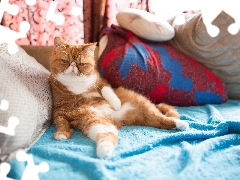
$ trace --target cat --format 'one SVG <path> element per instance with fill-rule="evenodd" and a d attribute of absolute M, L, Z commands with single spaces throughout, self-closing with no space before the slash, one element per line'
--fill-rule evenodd
<path fill-rule="evenodd" d="M 52 89 L 53 101 L 53 115 L 56 131 L 53 137 L 58 140 L 62 140 L 71 138 L 73 132 L 73 128 L 80 130 L 86 136 L 96 142 L 96 155 L 100 158 L 106 158 L 111 156 L 118 142 L 118 131 L 122 126 L 131 125 L 135 125 L 150 126 L 158 128 L 187 130 L 189 127 L 188 123 L 179 119 L 179 114 L 174 107 L 163 103 L 156 105 L 151 102 L 145 97 L 131 90 L 120 87 L 114 90 L 107 81 L 101 77 L 96 65 L 94 57 L 94 52 L 96 47 L 96 43 L 92 43 L 77 45 L 71 44 L 67 42 L 60 37 L 54 37 L 54 45 L 50 59 L 50 80 Z"/>

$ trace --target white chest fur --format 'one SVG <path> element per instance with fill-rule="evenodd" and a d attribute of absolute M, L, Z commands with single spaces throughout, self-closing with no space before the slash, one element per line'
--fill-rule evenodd
<path fill-rule="evenodd" d="M 95 75 L 95 74 L 88 77 L 84 76 L 80 77 L 81 76 L 76 76 L 60 74 L 58 75 L 57 75 L 56 79 L 66 87 L 67 89 L 75 94 L 80 94 L 87 91 L 88 89 L 89 88 L 95 83 L 97 79 L 97 75 Z"/>

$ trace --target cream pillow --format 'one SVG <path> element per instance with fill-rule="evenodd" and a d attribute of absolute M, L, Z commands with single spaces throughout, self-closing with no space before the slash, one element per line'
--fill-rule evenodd
<path fill-rule="evenodd" d="M 118 20 L 119 25 L 128 30 L 131 31 L 138 36 L 145 39 L 153 41 L 164 41 L 169 40 L 173 38 L 175 33 L 173 27 L 165 20 L 164 20 L 157 16 L 145 11 L 137 9 L 136 9 L 129 8 L 119 12 L 116 16 L 117 22 Z"/>
<path fill-rule="evenodd" d="M 9 118 L 15 127 L 11 128 L 15 134 L 9 134 L 0 130 L 0 162 L 9 160 L 15 157 L 16 153 L 19 149 L 27 151 L 41 136 L 49 126 L 51 122 L 52 100 L 49 78 L 50 72 L 40 64 L 32 57 L 27 54 L 23 49 L 19 47 L 19 51 L 14 54 L 8 54 L 7 44 L 0 44 L 0 101 L 1 105 L 0 112 L 0 129 L 3 130 L 9 127 Z M 8 107 L 2 105 L 7 103 L 2 102 L 8 102 Z"/>

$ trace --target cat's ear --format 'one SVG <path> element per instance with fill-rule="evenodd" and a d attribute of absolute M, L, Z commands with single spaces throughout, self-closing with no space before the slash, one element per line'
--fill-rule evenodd
<path fill-rule="evenodd" d="M 60 47 L 64 45 L 64 41 L 60 36 L 59 38 L 58 36 L 54 38 L 54 43 L 55 47 Z"/>
<path fill-rule="evenodd" d="M 97 43 L 96 42 L 94 43 L 88 44 L 84 49 L 85 51 L 91 54 L 95 54 L 94 53 L 96 46 Z"/>

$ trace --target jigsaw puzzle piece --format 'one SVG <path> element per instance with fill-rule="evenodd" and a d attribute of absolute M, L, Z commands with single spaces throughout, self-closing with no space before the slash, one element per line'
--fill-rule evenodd
<path fill-rule="evenodd" d="M 0 109 L 4 111 L 8 110 L 9 106 L 9 102 L 6 100 L 2 100 L 0 104 Z"/>
<path fill-rule="evenodd" d="M 222 0 L 210 0 L 212 1 L 204 0 L 200 1 L 196 0 L 184 0 L 182 1 L 178 1 L 177 3 L 178 11 L 176 12 L 177 16 L 175 18 L 173 22 L 173 26 L 177 25 L 181 25 L 185 23 L 185 17 L 183 11 L 192 10 L 201 10 L 202 18 L 204 24 L 205 24 L 207 31 L 210 36 L 215 37 L 220 33 L 220 29 L 216 26 L 212 24 L 212 23 L 222 11 L 226 12 L 229 15 L 235 20 L 235 23 L 229 25 L 228 30 L 229 33 L 234 35 L 237 34 L 240 28 L 240 13 L 239 9 L 240 5 L 240 1 L 238 0 L 228 0 L 230 1 Z"/>
<path fill-rule="evenodd" d="M 58 2 L 51 1 L 50 4 L 46 17 L 46 20 L 55 22 L 57 25 L 63 25 L 65 20 L 65 17 L 64 16 L 60 14 L 56 14 L 54 13 L 57 6 Z"/>
<path fill-rule="evenodd" d="M 3 15 L 5 11 L 14 16 L 15 15 L 19 12 L 19 7 L 15 4 L 9 4 L 9 0 L 1 0 L 0 3 L 0 22 L 2 19 Z"/>
<path fill-rule="evenodd" d="M 8 120 L 8 127 L 6 127 L 0 126 L 0 133 L 2 133 L 13 136 L 15 135 L 15 129 L 16 127 L 19 123 L 19 119 L 16 117 L 11 116 Z"/>
<path fill-rule="evenodd" d="M 202 6 L 201 6 L 203 21 L 210 36 L 215 37 L 219 34 L 220 31 L 218 27 L 212 24 L 212 23 L 217 16 L 223 11 L 225 12 L 232 17 L 235 21 L 236 22 L 228 26 L 228 32 L 234 35 L 235 33 L 236 35 L 239 30 L 240 26 L 240 15 L 239 11 L 240 1 L 238 0 L 231 0 L 227 1 L 223 0 L 215 0 L 207 1 L 209 0 L 206 0 L 202 1 Z"/>
<path fill-rule="evenodd" d="M 204 7 L 201 8 L 203 23 L 205 24 L 207 31 L 210 36 L 215 37 L 219 34 L 220 31 L 218 27 L 212 24 L 212 21 L 221 13 L 222 9 L 216 6 L 213 8 L 212 8 L 214 4 L 214 2 L 208 2 L 212 5 Z"/>
<path fill-rule="evenodd" d="M 26 4 L 30 6 L 31 6 L 35 4 L 36 4 L 36 0 L 25 0 Z"/>
<path fill-rule="evenodd" d="M 22 179 L 20 180 L 30 180 L 28 179 L 35 180 L 39 180 L 38 174 L 39 172 L 43 173 L 47 173 L 45 172 L 49 171 L 49 165 L 45 162 L 43 162 L 36 166 L 34 163 L 33 156 L 31 154 L 27 154 L 27 153 L 23 151 L 19 151 L 16 156 L 16 159 L 19 161 L 27 161 L 27 165 L 23 173 Z"/>
<path fill-rule="evenodd" d="M 82 9 L 78 7 L 72 7 L 71 12 L 72 15 L 77 16 L 81 15 L 82 13 Z"/>
<path fill-rule="evenodd" d="M 18 45 L 16 44 L 16 40 L 18 39 L 27 37 L 27 32 L 28 32 L 30 28 L 30 24 L 28 22 L 24 21 L 22 21 L 19 28 L 20 30 L 20 32 L 17 32 L 10 29 L 6 27 L 0 25 L 0 44 L 5 43 L 9 44 L 8 45 L 8 52 L 11 54 L 13 54 L 17 52 L 18 50 Z"/>
<path fill-rule="evenodd" d="M 240 28 L 240 13 L 239 9 L 240 5 L 240 1 L 238 0 L 230 0 L 230 2 L 228 2 L 225 6 L 224 4 L 224 9 L 222 9 L 236 21 L 233 24 L 229 25 L 228 30 L 229 33 L 233 35 L 237 34 Z"/>
<path fill-rule="evenodd" d="M 14 136 L 15 134 L 15 129 L 18 124 L 19 124 L 19 119 L 17 117 L 13 117 L 13 116 L 9 118 L 8 121 L 8 127 L 6 127 L 0 126 L 0 133 L 2 133 Z M 2 100 L 0 105 L 0 109 L 4 111 L 8 110 L 9 106 L 9 102 L 6 100 Z"/>
<path fill-rule="evenodd" d="M 5 162 L 3 163 L 1 163 L 0 166 L 0 179 L 3 180 L 14 180 L 12 178 L 8 178 L 7 175 L 10 171 L 11 168 L 9 164 Z"/>

